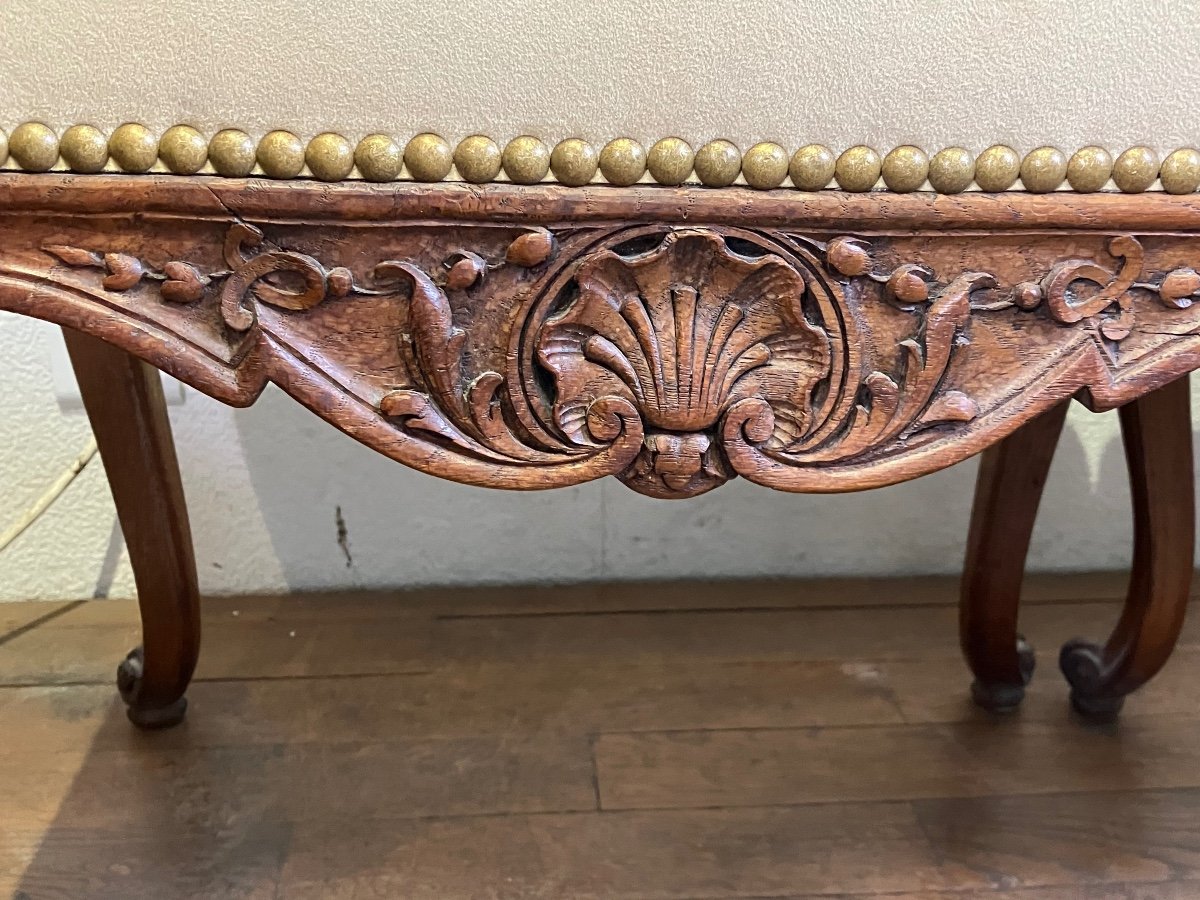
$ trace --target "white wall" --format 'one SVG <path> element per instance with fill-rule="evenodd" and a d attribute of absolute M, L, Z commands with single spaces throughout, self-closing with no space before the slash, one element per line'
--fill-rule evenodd
<path fill-rule="evenodd" d="M 613 480 L 545 493 L 500 493 L 443 482 L 388 461 L 340 434 L 272 387 L 251 410 L 231 410 L 189 390 L 184 404 L 171 410 L 192 519 L 202 589 L 213 594 L 313 588 L 695 576 L 952 573 L 960 566 L 975 465 L 970 461 L 922 480 L 860 495 L 787 496 L 739 480 L 700 498 L 681 502 L 650 501 Z M 1054 465 L 1031 555 L 1033 569 L 1081 570 L 1120 567 L 1128 561 L 1130 535 L 1128 499 L 1114 414 L 1094 415 L 1079 407 L 1073 414 Z M 86 417 L 61 414 L 50 383 L 50 345 L 62 339 L 54 326 L 0 313 L 0 501 L 0 530 L 19 515 L 70 462 L 88 440 Z M 134 588 L 101 466 L 94 462 L 29 532 L 0 554 L 0 600 L 130 596 Z M 350 563 L 337 542 L 337 507 L 347 526 Z"/>

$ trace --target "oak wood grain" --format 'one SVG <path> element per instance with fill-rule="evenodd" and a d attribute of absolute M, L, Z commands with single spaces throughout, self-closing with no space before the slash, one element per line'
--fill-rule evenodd
<path fill-rule="evenodd" d="M 475 220 L 484 210 L 495 214 L 499 221 L 527 221 L 545 225 L 572 215 L 585 222 L 619 219 L 635 208 L 645 220 L 713 219 L 723 224 L 738 224 L 751 214 L 769 227 L 811 227 L 835 218 L 853 229 L 908 228 L 931 225 L 954 230 L 980 228 L 1001 231 L 1027 231 L 1065 226 L 1088 231 L 1158 229 L 1185 231 L 1200 230 L 1200 200 L 1195 195 L 1171 196 L 1156 192 L 1129 195 L 1112 193 L 1035 195 L 1024 193 L 936 195 L 926 194 L 766 191 L 732 188 L 715 191 L 696 186 L 675 188 L 659 186 L 565 188 L 557 185 L 375 184 L 356 182 L 334 185 L 297 181 L 280 184 L 264 180 L 199 177 L 43 174 L 4 173 L 0 183 L 0 211 L 90 215 L 142 211 L 224 219 L 232 214 L 258 220 L 271 217 L 386 221 L 397 217 Z"/>

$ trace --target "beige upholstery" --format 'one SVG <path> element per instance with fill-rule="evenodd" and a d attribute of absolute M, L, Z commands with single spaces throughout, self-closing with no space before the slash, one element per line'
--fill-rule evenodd
<path fill-rule="evenodd" d="M 378 129 L 404 139 L 423 130 L 438 131 L 451 141 L 481 131 L 500 141 L 528 132 L 550 143 L 574 135 L 598 142 L 624 135 L 646 142 L 676 134 L 695 143 L 725 137 L 745 148 L 759 140 L 775 140 L 790 150 L 812 141 L 840 150 L 862 142 L 882 151 L 910 141 L 932 151 L 955 143 L 977 152 L 998 141 L 1024 152 L 1048 142 L 1068 151 L 1095 142 L 1115 152 L 1143 142 L 1163 153 L 1197 141 L 1195 112 L 1200 106 L 1200 16 L 1193 3 L 914 0 L 783 2 L 779 0 L 607 0 L 600 2 L 525 0 L 373 0 L 234 2 L 198 0 L 5 0 L 0 6 L 0 127 L 36 118 L 58 129 L 84 121 L 108 130 L 125 121 L 139 120 L 159 131 L 182 121 L 210 134 L 223 127 L 240 127 L 256 137 L 273 128 L 288 128 L 305 137 L 332 128 L 353 140 Z"/>

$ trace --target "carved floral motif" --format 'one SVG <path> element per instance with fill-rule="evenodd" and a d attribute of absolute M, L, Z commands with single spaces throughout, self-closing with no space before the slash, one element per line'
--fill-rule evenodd
<path fill-rule="evenodd" d="M 158 272 L 137 258 L 121 253 L 101 254 L 64 245 L 48 245 L 43 249 L 70 267 L 104 269 L 108 274 L 101 280 L 104 289 L 117 292 L 129 291 L 144 280 L 158 283 L 160 293 L 165 302 L 192 303 L 202 300 L 214 284 L 220 284 L 219 303 L 225 323 L 234 331 L 246 331 L 255 323 L 254 312 L 245 304 L 251 296 L 263 303 L 287 310 L 307 310 L 332 297 L 343 297 L 357 289 L 351 272 L 343 267 L 326 268 L 312 256 L 296 252 L 276 250 L 256 252 L 263 242 L 262 231 L 251 225 L 236 223 L 230 227 L 225 240 L 224 253 L 228 268 L 204 274 L 195 266 L 181 261 L 170 261 Z M 270 280 L 289 272 L 300 280 L 302 287 L 285 287 Z"/>
<path fill-rule="evenodd" d="M 1143 291 L 1156 296 L 1166 307 L 1187 310 L 1200 295 L 1200 274 L 1188 266 L 1167 271 L 1157 282 L 1137 282 L 1143 271 L 1145 254 L 1142 244 L 1132 235 L 1118 235 L 1108 242 L 1108 252 L 1119 263 L 1113 271 L 1091 259 L 1068 259 L 1057 262 L 1040 281 L 1022 281 L 974 309 L 994 311 L 1013 306 L 1031 312 L 1044 304 L 1053 319 L 1063 326 L 1095 321 L 1100 335 L 1117 343 L 1130 335 L 1135 323 L 1134 291 Z M 922 265 L 904 264 L 885 276 L 873 273 L 869 244 L 856 238 L 839 237 L 829 243 L 827 258 L 830 266 L 842 275 L 868 277 L 885 284 L 885 290 L 889 298 L 903 302 L 921 302 L 936 274 Z"/>
<path fill-rule="evenodd" d="M 214 303 L 231 334 L 248 335 L 258 322 L 257 303 L 300 314 L 328 303 L 368 297 L 401 304 L 404 319 L 394 344 L 410 380 L 372 401 L 390 426 L 453 455 L 507 471 L 521 487 L 571 483 L 613 473 L 642 494 L 678 498 L 708 491 L 737 475 L 795 490 L 821 490 L 822 471 L 864 464 L 938 426 L 972 422 L 981 414 L 979 400 L 948 382 L 956 357 L 968 352 L 972 315 L 1013 309 L 1016 315 L 1044 315 L 1062 326 L 1092 325 L 1103 340 L 1120 343 L 1134 328 L 1138 292 L 1155 296 L 1169 309 L 1188 309 L 1200 294 L 1200 273 L 1182 266 L 1144 282 L 1145 250 L 1133 235 L 1114 236 L 1106 246 L 1115 264 L 1082 258 L 1061 259 L 1039 277 L 1002 287 L 988 272 L 962 272 L 943 282 L 930 267 L 912 262 L 883 265 L 871 242 L 848 235 L 821 241 L 725 228 L 616 229 L 581 252 L 561 253 L 557 236 L 543 228 L 519 229 L 500 252 L 459 247 L 432 269 L 404 259 L 384 259 L 360 278 L 346 266 L 328 267 L 312 255 L 271 246 L 258 227 L 235 221 L 225 235 L 223 269 L 208 271 L 191 261 L 171 260 L 158 269 L 133 256 L 48 243 L 44 250 L 68 267 L 99 270 L 101 289 L 121 294 L 149 284 L 170 304 Z M 523 272 L 506 334 L 477 328 L 472 315 L 459 316 L 466 297 L 486 298 L 495 270 Z M 889 340 L 865 339 L 862 329 L 878 327 L 882 316 Z M 477 362 L 507 340 L 502 365 Z"/>

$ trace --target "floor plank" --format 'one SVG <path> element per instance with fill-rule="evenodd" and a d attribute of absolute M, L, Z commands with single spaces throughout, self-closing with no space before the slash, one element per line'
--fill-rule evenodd
<path fill-rule="evenodd" d="M 844 804 L 766 808 L 622 812 L 594 815 L 438 820 L 373 829 L 370 840 L 351 848 L 326 826 L 300 829 L 281 880 L 288 898 L 385 897 L 640 898 L 658 900 L 824 896 L 914 897 L 1002 896 L 1017 890 L 1047 891 L 1067 888 L 1066 897 L 1086 897 L 1084 890 L 1110 883 L 1143 898 L 1181 896 L 1169 882 L 1198 879 L 1200 805 L 1195 792 L 1172 793 L 1117 793 L 969 800 L 954 803 Z M 1136 820 L 1106 826 L 1105 811 L 1145 810 Z M 1028 817 L 1045 822 L 1045 828 L 1027 829 Z"/>
<path fill-rule="evenodd" d="M 925 800 L 914 805 L 923 828 L 948 864 L 964 865 L 978 873 L 989 873 L 998 887 L 1017 887 L 1027 884 L 1102 883 L 1107 881 L 1158 882 L 1200 879 L 1200 791 L 1190 789 L 1175 791 L 1115 791 L 1034 797 L 995 797 Z"/>
<path fill-rule="evenodd" d="M 957 884 L 963 876 L 979 886 L 985 882 L 965 869 L 940 864 L 910 806 L 873 804 L 863 806 L 509 817 L 417 822 L 374 828 L 364 842 L 351 846 L 323 824 L 300 828 L 281 880 L 288 900 L 401 897 L 422 900 L 468 897 L 527 898 L 674 898 L 778 896 L 798 892 L 828 892 L 852 886 L 860 890 L 921 889 Z M 860 851 L 865 843 L 874 849 L 869 856 Z"/>
<path fill-rule="evenodd" d="M 870 799 L 906 799 L 1056 792 L 1200 786 L 1200 719 L 1130 717 L 1119 730 L 1081 727 L 1071 722 L 1051 723 L 1020 721 L 854 728 L 705 731 L 600 735 L 595 744 L 602 808 L 612 810 L 842 802 Z"/>
<path fill-rule="evenodd" d="M 811 894 L 777 900 L 824 900 L 1194 900 L 1200 896 L 1200 881 L 1139 884 L 1126 882 L 1122 884 L 1060 886 L 1009 890 L 1004 888 L 980 890 L 924 891 L 920 893 L 822 894 Z M 733 898 L 719 898 L 719 900 L 733 900 Z"/>
<path fill-rule="evenodd" d="M 1089 728 L 1067 713 L 1065 688 L 1053 665 L 1058 643 L 1077 634 L 1101 636 L 1118 613 L 1123 578 L 1103 575 L 1030 579 L 1022 627 L 1044 659 L 1021 712 L 999 719 L 973 707 L 957 645 L 954 580 L 629 584 L 208 599 L 203 606 L 205 644 L 188 720 L 176 730 L 146 735 L 129 727 L 112 686 L 112 666 L 138 638 L 136 605 L 127 601 L 0 606 L 0 717 L 0 898 L 342 898 L 724 900 L 826 898 L 968 900 L 1192 900 L 1200 896 L 1200 617 L 1192 616 L 1177 654 L 1161 677 L 1131 700 L 1119 727 Z"/>
<path fill-rule="evenodd" d="M 294 613 L 283 609 L 275 616 L 204 616 L 204 643 L 196 677 L 200 679 L 273 678 L 391 674 L 427 670 L 432 659 L 428 646 L 429 630 L 424 617 L 395 616 L 342 618 L 334 610 L 325 610 L 323 618 L 315 618 L 302 608 Z M 141 640 L 135 604 L 124 601 L 89 604 L 110 607 L 99 614 L 72 611 L 44 627 L 19 635 L 0 648 L 0 685 L 112 683 L 117 662 Z"/>
<path fill-rule="evenodd" d="M 460 663 L 485 658 L 497 661 L 537 660 L 543 662 L 596 660 L 634 662 L 673 660 L 715 662 L 733 660 L 822 660 L 903 659 L 958 655 L 957 614 L 952 607 L 827 608 L 729 611 L 680 611 L 664 614 L 620 613 L 581 619 L 574 616 L 501 617 L 437 620 L 432 627 L 438 657 Z M 1035 604 L 1026 610 L 1022 623 L 1032 634 L 1104 632 L 1117 617 L 1117 603 L 1087 603 Z M 1200 621 L 1192 618 L 1181 637 L 1182 646 L 1200 646 Z"/>
<path fill-rule="evenodd" d="M 87 604 L 66 602 L 17 602 L 13 603 L 0 603 L 0 643 L 11 638 L 13 633 L 50 620 Z"/>
<path fill-rule="evenodd" d="M 899 579 L 848 577 L 816 579 L 740 579 L 733 581 L 651 581 L 594 582 L 566 585 L 520 585 L 341 592 L 312 591 L 287 594 L 206 597 L 203 602 L 205 615 L 225 615 L 236 609 L 245 615 L 270 617 L 285 609 L 292 617 L 308 613 L 322 619 L 335 607 L 341 617 L 425 613 L 452 616 L 565 615 L 595 615 L 609 612 L 700 609 L 791 608 L 926 605 L 956 606 L 960 579 L 956 576 L 922 576 Z M 1027 575 L 1023 587 L 1023 603 L 1119 600 L 1124 596 L 1127 572 L 1092 572 L 1063 574 L 1043 573 Z M 0 635 L 9 617 L 19 624 L 55 608 L 76 604 L 37 602 L 0 603 Z M 84 603 L 74 612 L 75 621 L 95 623 L 111 618 L 112 611 L 131 600 L 118 599 Z M 1200 574 L 1192 594 L 1200 598 Z"/>
<path fill-rule="evenodd" d="M 968 680 L 961 660 L 951 656 L 937 656 L 923 659 L 895 661 L 883 660 L 867 663 L 879 684 L 886 687 L 909 723 L 951 722 L 994 719 L 970 702 Z M 1127 700 L 1126 711 L 1132 715 L 1193 716 L 1200 710 L 1196 680 L 1200 672 L 1200 647 L 1184 646 L 1177 649 L 1169 663 L 1150 683 Z M 1038 646 L 1045 651 L 1020 708 L 1009 717 L 1024 720 L 1059 721 L 1068 715 L 1068 700 L 1064 681 L 1057 669 L 1055 656 L 1059 642 L 1038 641 Z"/>
<path fill-rule="evenodd" d="M 385 741 L 416 734 L 431 738 L 550 733 L 592 734 L 607 730 L 633 731 L 709 727 L 739 728 L 900 723 L 905 720 L 891 695 L 871 675 L 837 663 L 734 663 L 715 665 L 658 665 L 565 667 L 498 665 L 447 668 L 433 673 L 388 677 L 259 680 L 197 683 L 190 690 L 190 714 L 182 726 L 154 737 L 160 746 L 204 746 L 346 740 Z M 41 748 L 76 747 L 91 741 L 96 748 L 125 747 L 132 739 L 112 686 L 100 684 L 0 689 L 0 734 L 24 730 L 24 741 Z"/>
<path fill-rule="evenodd" d="M 956 610 L 946 606 L 921 607 L 681 610 L 664 612 L 624 612 L 590 616 L 562 615 L 455 617 L 391 610 L 380 616 L 348 611 L 341 605 L 302 605 L 291 611 L 285 604 L 269 614 L 244 604 L 239 613 L 208 603 L 204 619 L 205 643 L 197 675 L 199 679 L 265 677 L 320 677 L 429 671 L 445 664 L 524 663 L 533 658 L 540 663 L 577 665 L 584 660 L 608 664 L 694 662 L 907 659 L 958 655 Z M 0 645 L 0 684 L 108 683 L 117 660 L 140 640 L 135 605 L 124 601 L 88 604 Z M 1118 604 L 1107 602 L 1038 603 L 1027 608 L 1023 625 L 1034 638 L 1041 633 L 1103 633 L 1117 616 Z M 1181 638 L 1181 646 L 1200 647 L 1200 617 L 1192 617 Z"/>

